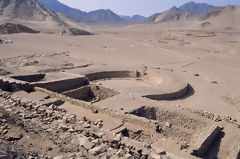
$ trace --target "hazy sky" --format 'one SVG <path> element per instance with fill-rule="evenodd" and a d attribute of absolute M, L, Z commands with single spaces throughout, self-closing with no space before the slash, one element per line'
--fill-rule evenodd
<path fill-rule="evenodd" d="M 150 16 L 154 13 L 158 13 L 166 10 L 172 7 L 173 6 L 177 6 L 177 7 L 187 2 L 192 1 L 190 0 L 58 0 L 65 4 L 71 7 L 81 9 L 79 10 L 86 11 L 90 11 L 100 9 L 110 9 L 116 13 L 122 15 L 131 15 L 138 14 L 146 16 Z M 240 0 L 194 0 L 195 2 L 200 3 L 206 3 L 219 6 L 229 5 L 231 4 L 240 5 Z"/>

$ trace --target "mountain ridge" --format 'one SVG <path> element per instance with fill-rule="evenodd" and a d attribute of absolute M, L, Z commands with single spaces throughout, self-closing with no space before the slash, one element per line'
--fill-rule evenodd
<path fill-rule="evenodd" d="M 239 10 L 240 12 L 240 7 L 238 6 L 231 5 L 227 6 L 221 7 L 216 7 L 208 11 L 208 12 L 201 16 L 201 20 L 205 20 L 213 17 L 217 17 L 221 15 L 222 14 L 226 13 L 227 12 L 233 12 L 237 10 Z"/>
<path fill-rule="evenodd" d="M 120 17 L 127 21 L 131 23 L 139 23 L 143 22 L 146 18 L 146 17 L 140 15 L 136 15 L 130 16 L 120 15 Z"/>
<path fill-rule="evenodd" d="M 40 1 L 36 0 L 0 0 L 0 16 L 7 17 L 11 19 L 17 19 L 33 21 L 43 21 L 50 20 L 54 21 L 60 25 L 67 25 L 59 16 L 59 15 L 52 11 L 44 5 L 38 2 Z"/>
<path fill-rule="evenodd" d="M 62 3 L 57 0 L 39 0 L 40 2 L 44 4 L 52 10 L 56 12 L 59 12 L 64 15 L 70 18 L 79 22 L 87 23 L 104 24 L 124 24 L 128 22 L 126 21 L 120 17 L 120 16 L 108 9 L 101 9 L 93 11 L 87 12 L 82 11 L 79 9 L 72 8 Z"/>
<path fill-rule="evenodd" d="M 183 11 L 174 6 L 175 7 L 173 7 L 166 11 L 161 13 L 158 13 L 154 14 L 146 19 L 144 22 L 145 23 L 161 23 L 173 21 L 186 20 L 193 18 L 195 15 L 194 13 L 186 11 Z"/>
<path fill-rule="evenodd" d="M 180 10 L 184 11 L 188 11 L 194 13 L 198 15 L 202 15 L 206 13 L 210 10 L 215 7 L 215 6 L 207 4 L 208 3 L 196 3 L 192 1 L 187 3 L 186 3 L 179 7 Z"/>

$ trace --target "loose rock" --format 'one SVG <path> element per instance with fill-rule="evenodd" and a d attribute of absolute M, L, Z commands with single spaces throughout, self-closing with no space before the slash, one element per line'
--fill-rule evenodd
<path fill-rule="evenodd" d="M 20 133 L 10 133 L 12 134 L 8 134 L 7 139 L 9 141 L 21 140 L 20 139 L 24 136 Z"/>
<path fill-rule="evenodd" d="M 106 147 L 104 146 L 99 146 L 94 148 L 90 150 L 89 149 L 89 153 L 93 155 L 98 155 L 107 151 Z"/>

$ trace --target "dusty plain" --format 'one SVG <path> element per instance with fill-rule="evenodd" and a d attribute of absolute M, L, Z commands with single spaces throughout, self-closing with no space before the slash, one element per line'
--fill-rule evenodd
<path fill-rule="evenodd" d="M 140 158 L 145 155 L 151 158 L 198 158 L 196 156 L 210 159 L 216 157 L 220 159 L 233 158 L 235 151 L 239 151 L 240 135 L 240 87 L 240 74 L 239 70 L 240 66 L 240 32 L 237 28 L 229 30 L 215 26 L 205 29 L 200 27 L 197 21 L 187 23 L 141 24 L 117 27 L 106 27 L 79 25 L 95 35 L 79 36 L 59 35 L 60 28 L 55 29 L 50 25 L 43 28 L 38 27 L 43 24 L 31 24 L 31 27 L 42 32 L 37 34 L 29 34 L 25 33 L 0 35 L 0 39 L 4 41 L 0 46 L 0 62 L 1 78 L 12 79 L 13 76 L 18 76 L 34 74 L 45 74 L 45 78 L 40 80 L 46 82 L 68 78 L 87 78 L 88 84 L 69 89 L 53 91 L 47 88 L 36 88 L 32 91 L 16 90 L 10 92 L 9 98 L 3 95 L 0 99 L 5 107 L 11 98 L 14 102 L 16 98 L 25 99 L 41 103 L 45 100 L 60 99 L 64 102 L 58 105 L 59 109 L 65 109 L 67 114 L 75 114 L 79 124 L 89 131 L 90 127 L 94 127 L 94 121 L 102 120 L 102 126 L 97 123 L 95 124 L 107 134 L 111 132 L 117 136 L 122 133 L 121 138 L 117 142 L 133 143 L 124 140 L 130 139 L 145 144 L 141 150 L 149 150 L 135 155 L 134 151 L 126 151 L 121 147 L 123 152 L 113 146 L 100 147 L 108 142 L 100 143 L 101 139 L 97 141 L 86 135 L 89 139 L 98 149 L 98 153 L 93 153 L 94 145 L 81 145 L 84 150 L 67 149 L 60 141 L 64 141 L 67 145 L 73 144 L 68 137 L 65 142 L 63 135 L 72 136 L 79 135 L 77 129 L 75 131 L 76 122 L 66 121 L 59 130 L 50 124 L 45 124 L 46 129 L 41 130 L 40 134 L 30 134 L 20 127 L 23 136 L 17 145 L 24 151 L 29 148 L 20 147 L 29 145 L 27 137 L 32 139 L 33 150 L 45 157 L 53 158 L 58 155 L 71 155 L 76 158 L 80 156 L 87 158 L 101 158 L 108 156 L 114 158 L 126 158 L 130 156 Z M 218 125 L 221 129 L 221 135 L 212 141 L 207 151 L 198 149 L 195 156 L 190 154 L 195 151 L 195 146 L 199 141 L 196 137 L 201 133 L 214 137 L 214 131 L 218 131 Z M 54 140 L 39 138 L 38 136 L 50 131 L 54 129 L 60 137 Z M 71 95 L 86 90 L 94 91 L 92 95 L 82 96 Z M 119 76 L 116 71 L 129 71 L 127 76 Z M 97 80 L 91 78 L 91 73 L 99 73 Z M 100 73 L 112 72 L 117 73 L 108 77 Z M 10 126 L 9 132 L 19 129 L 18 126 Z M 10 111 L 3 112 L 9 115 L 15 108 L 9 107 Z M 215 125 L 216 129 L 208 134 L 209 129 Z M 65 96 L 74 96 L 77 101 L 69 99 Z M 186 88 L 186 92 L 178 94 L 174 92 L 181 92 Z M 138 71 L 136 76 L 128 75 Z M 31 84 L 38 81 L 24 81 Z M 50 145 L 47 149 L 42 145 Z M 59 140 L 60 144 L 52 143 Z M 32 117 L 28 120 L 39 119 Z M 82 86 L 87 88 L 79 90 Z M 78 136 L 81 140 L 86 139 Z"/>

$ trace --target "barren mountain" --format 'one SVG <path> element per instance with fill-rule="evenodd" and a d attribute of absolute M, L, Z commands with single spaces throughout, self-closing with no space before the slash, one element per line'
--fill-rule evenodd
<path fill-rule="evenodd" d="M 47 6 L 52 10 L 56 12 L 58 12 L 72 19 L 77 21 L 86 23 L 103 24 L 119 24 L 126 23 L 126 21 L 116 14 L 110 10 L 107 9 L 107 10 L 102 9 L 89 12 L 84 12 L 78 9 L 75 9 L 68 6 L 62 3 L 57 0 L 40 0 L 40 2 L 41 2 Z"/>
<path fill-rule="evenodd" d="M 160 23 L 174 21 L 183 20 L 187 20 L 193 18 L 195 15 L 193 13 L 185 11 L 183 11 L 175 7 L 172 7 L 172 8 L 162 13 L 158 13 L 151 16 L 145 20 L 145 23 Z"/>
<path fill-rule="evenodd" d="M 201 15 L 206 13 L 211 9 L 215 7 L 215 6 L 204 3 L 196 3 L 192 1 L 190 2 L 189 2 L 179 7 L 180 10 L 185 11 L 191 12 L 196 14 Z"/>
<path fill-rule="evenodd" d="M 121 18 L 116 14 L 110 10 L 109 9 L 105 10 L 106 9 L 101 9 L 99 10 L 88 12 L 87 21 L 89 23 L 107 24 L 113 24 L 126 23 L 126 21 Z"/>
<path fill-rule="evenodd" d="M 132 16 L 122 16 L 120 17 L 127 21 L 131 23 L 139 23 L 143 22 L 146 18 L 146 17 L 139 15 L 136 15 Z"/>
<path fill-rule="evenodd" d="M 224 7 L 218 7 L 211 9 L 208 13 L 204 14 L 201 18 L 202 21 L 205 21 L 201 24 L 208 24 L 207 26 L 217 27 L 217 28 L 221 27 L 225 27 L 225 29 L 229 29 L 238 28 L 240 27 L 240 18 L 239 20 L 240 12 L 240 7 L 238 6 L 228 6 Z"/>
<path fill-rule="evenodd" d="M 205 20 L 209 18 L 219 17 L 224 16 L 228 16 L 233 18 L 234 17 L 239 16 L 240 11 L 240 7 L 238 6 L 227 6 L 225 7 L 217 7 L 212 9 L 204 15 L 202 17 L 203 20 Z"/>
<path fill-rule="evenodd" d="M 51 17 L 56 18 L 57 16 L 56 14 L 44 6 L 40 4 L 37 0 L 0 0 L 0 11 L 2 16 L 8 16 L 12 18 L 17 18 L 29 20 L 38 20 L 42 21 L 51 16 Z"/>
<path fill-rule="evenodd" d="M 83 20 L 86 15 L 87 17 L 87 12 L 84 12 L 78 9 L 75 9 L 68 6 L 62 3 L 57 0 L 39 0 L 39 2 L 43 3 L 45 5 L 53 11 L 58 12 L 77 21 L 82 21 L 82 18 Z"/>
<path fill-rule="evenodd" d="M 39 3 L 38 0 L 0 0 L 0 15 L 3 17 L 7 17 L 11 19 L 17 19 L 35 21 L 42 21 L 49 20 L 57 22 L 59 24 L 65 24 L 59 17 L 56 13 L 52 11 L 42 4 Z"/>

